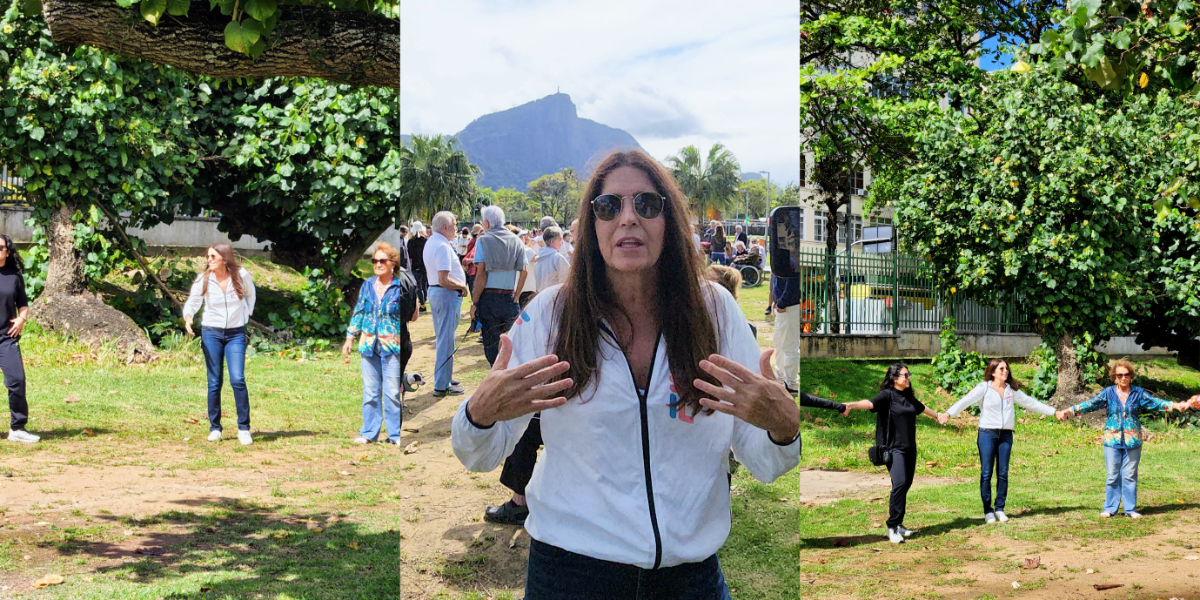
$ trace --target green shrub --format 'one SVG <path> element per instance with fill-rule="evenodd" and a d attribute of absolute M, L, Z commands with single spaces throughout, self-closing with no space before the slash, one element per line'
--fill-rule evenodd
<path fill-rule="evenodd" d="M 269 323 L 277 330 L 291 329 L 296 339 L 311 338 L 325 339 L 342 337 L 349 322 L 351 309 L 344 301 L 343 293 L 335 280 L 325 277 L 323 269 L 311 269 L 306 267 L 304 271 L 306 282 L 299 294 L 299 301 L 288 308 L 289 320 L 273 312 L 268 315 Z"/>
<path fill-rule="evenodd" d="M 966 352 L 961 349 L 959 339 L 956 333 L 956 321 L 952 318 L 946 318 L 943 323 L 943 327 L 939 337 L 941 349 L 932 361 L 938 386 L 955 396 L 965 396 L 972 388 L 982 381 L 987 362 L 983 356 L 976 352 Z"/>

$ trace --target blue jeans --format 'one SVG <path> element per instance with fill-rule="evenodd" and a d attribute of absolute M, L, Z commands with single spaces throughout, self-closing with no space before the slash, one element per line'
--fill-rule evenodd
<path fill-rule="evenodd" d="M 455 350 L 455 333 L 459 323 L 463 299 L 459 292 L 439 287 L 430 287 L 428 291 L 431 311 L 433 319 L 436 345 L 434 384 L 434 391 L 445 391 L 450 387 L 453 371 L 453 354 Z"/>
<path fill-rule="evenodd" d="M 384 357 L 379 355 L 380 349 L 377 341 L 373 357 L 361 356 L 361 364 L 363 383 L 363 424 L 360 435 L 370 441 L 375 441 L 381 430 L 381 419 L 386 426 L 389 439 L 395 443 L 399 443 L 403 418 L 402 411 L 402 380 L 401 355 L 395 354 Z"/>
<path fill-rule="evenodd" d="M 701 562 L 684 564 L 653 570 L 588 557 L 531 539 L 524 600 L 607 600 L 616 599 L 641 600 L 731 600 L 716 554 Z"/>
<path fill-rule="evenodd" d="M 1104 453 L 1107 470 L 1106 492 L 1103 510 L 1116 515 L 1119 503 L 1123 503 L 1126 515 L 1136 510 L 1138 466 L 1142 447 L 1132 448 L 1115 448 L 1104 446 Z"/>
<path fill-rule="evenodd" d="M 1003 512 L 1007 496 L 1009 467 L 1013 437 L 1012 430 L 979 429 L 977 441 L 981 464 L 980 491 L 984 514 L 993 512 L 991 493 L 991 479 L 994 467 L 997 481 L 996 487 L 995 510 Z"/>
<path fill-rule="evenodd" d="M 245 327 L 226 329 L 205 326 L 201 328 L 201 343 L 206 365 L 208 384 L 207 404 L 211 430 L 221 431 L 221 390 L 224 376 L 223 371 L 223 363 L 228 365 L 230 385 L 233 391 L 238 419 L 238 428 L 247 432 L 250 428 L 250 412 L 248 395 L 244 374 L 246 339 Z"/>
<path fill-rule="evenodd" d="M 724 252 L 711 252 L 711 262 L 714 264 L 726 265 L 727 263 L 726 256 Z"/>

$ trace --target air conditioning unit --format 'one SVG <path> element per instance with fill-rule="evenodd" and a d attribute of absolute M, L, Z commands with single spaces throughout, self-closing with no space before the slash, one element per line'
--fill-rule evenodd
<path fill-rule="evenodd" d="M 856 195 L 862 196 L 866 196 L 866 191 L 863 189 L 856 189 L 855 191 Z"/>

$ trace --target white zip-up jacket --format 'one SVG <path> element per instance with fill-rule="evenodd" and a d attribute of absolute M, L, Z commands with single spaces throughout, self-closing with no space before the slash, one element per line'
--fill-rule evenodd
<path fill-rule="evenodd" d="M 690 415 L 690 411 L 669 407 L 676 399 L 663 338 L 658 343 L 645 396 L 640 396 L 622 350 L 606 335 L 602 337 L 597 375 L 581 396 L 569 399 L 566 405 L 541 412 L 541 432 L 545 448 L 536 465 L 526 492 L 530 512 L 524 526 L 532 538 L 582 555 L 649 569 L 701 561 L 715 553 L 725 542 L 731 527 L 730 498 L 727 479 L 729 451 L 761 482 L 771 482 L 798 465 L 802 446 L 798 438 L 784 447 L 770 440 L 766 431 L 724 413 Z M 464 400 L 452 422 L 452 444 L 456 455 L 469 470 L 481 472 L 494 470 L 511 453 L 533 416 L 527 415 L 482 429 L 468 422 Z M 553 311 L 558 285 L 536 295 L 508 333 L 514 342 L 510 368 L 553 352 L 557 317 Z M 727 290 L 706 281 L 718 332 L 719 353 L 758 373 L 761 352 L 738 305 Z"/>
<path fill-rule="evenodd" d="M 253 312 L 256 298 L 256 292 L 250 273 L 244 268 L 238 267 L 245 298 L 238 298 L 237 293 L 231 281 L 227 292 L 223 292 L 214 274 L 209 273 L 207 295 L 202 295 L 203 281 L 203 273 L 194 281 L 183 310 L 183 318 L 189 322 L 199 310 L 204 307 L 201 326 L 228 329 L 245 326 Z"/>
<path fill-rule="evenodd" d="M 980 416 L 978 424 L 979 429 L 1014 429 L 1015 419 L 1015 405 L 1019 405 L 1035 413 L 1046 415 L 1055 415 L 1055 409 L 1034 399 L 1020 391 L 1015 391 L 1006 384 L 1003 396 L 997 393 L 987 381 L 979 384 L 964 397 L 954 404 L 946 413 L 952 417 L 957 416 L 961 411 L 974 404 L 980 403 Z"/>

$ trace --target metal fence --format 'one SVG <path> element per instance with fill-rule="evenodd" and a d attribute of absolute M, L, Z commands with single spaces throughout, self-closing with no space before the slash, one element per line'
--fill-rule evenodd
<path fill-rule="evenodd" d="M 15 168 L 11 168 L 7 166 L 0 164 L 0 204 L 7 205 L 12 205 L 17 204 L 22 205 L 26 203 L 26 199 L 24 193 L 24 180 L 15 176 Z"/>
<path fill-rule="evenodd" d="M 937 331 L 946 317 L 955 317 L 958 330 L 968 332 L 1030 332 L 1027 314 L 1017 301 L 998 307 L 989 307 L 959 295 L 941 292 L 936 287 L 931 263 L 923 258 L 900 254 L 838 253 L 830 257 L 821 249 L 802 249 L 796 256 L 801 289 L 802 333 L 880 334 L 896 332 L 901 329 Z"/>

